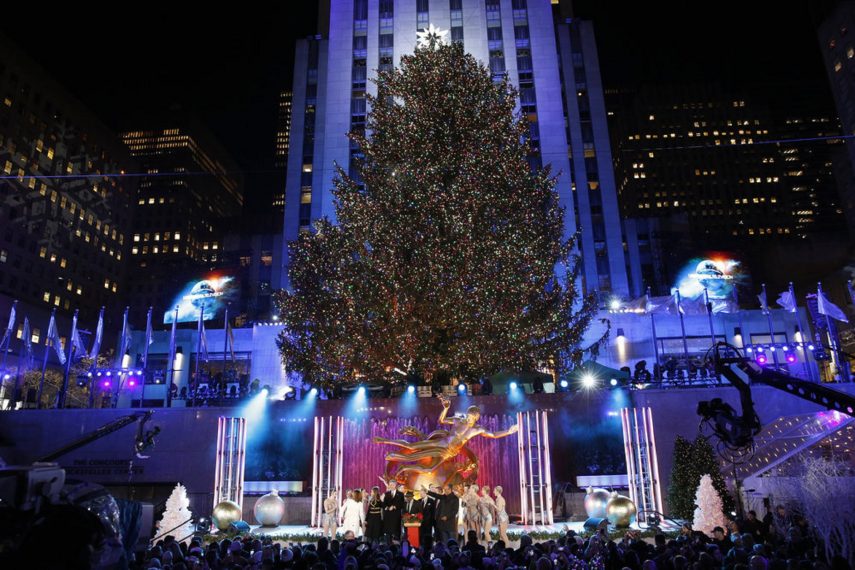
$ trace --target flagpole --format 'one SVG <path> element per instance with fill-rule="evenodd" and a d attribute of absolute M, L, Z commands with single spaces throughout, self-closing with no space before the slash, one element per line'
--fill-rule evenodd
<path fill-rule="evenodd" d="M 764 312 L 766 313 L 770 337 L 770 345 L 776 370 L 779 364 L 777 354 L 777 350 L 775 350 L 775 338 L 773 325 L 771 317 L 771 310 L 769 307 L 766 286 L 763 282 L 762 288 L 764 303 Z"/>
<path fill-rule="evenodd" d="M 55 326 L 55 319 L 56 309 L 54 308 L 51 313 L 51 316 L 45 343 L 45 347 L 42 370 L 37 395 L 37 409 L 41 409 L 41 400 L 43 393 L 47 363 L 49 351 L 48 342 L 52 342 L 51 325 Z"/>
<path fill-rule="evenodd" d="M 229 338 L 228 334 L 229 320 L 229 309 L 230 303 L 228 303 L 225 308 L 224 325 L 224 338 L 223 361 L 222 384 L 218 389 L 220 405 L 222 405 L 222 395 L 226 386 L 226 355 L 228 348 L 228 344 Z"/>
<path fill-rule="evenodd" d="M 661 368 L 658 350 L 658 342 L 655 324 L 655 315 L 653 311 L 649 312 L 651 320 L 652 335 L 654 350 L 654 354 L 656 369 L 659 373 L 660 377 L 654 379 L 658 382 L 661 382 Z M 651 289 L 648 285 L 647 290 L 647 304 L 649 305 L 651 294 Z M 645 306 L 645 310 L 647 310 L 647 306 Z"/>
<path fill-rule="evenodd" d="M 801 347 L 805 365 L 809 380 L 814 381 L 813 366 L 811 366 L 808 356 L 807 343 L 805 342 L 806 334 L 801 318 L 796 295 L 795 295 L 793 283 L 789 281 L 788 290 L 794 306 L 798 328 L 801 336 Z"/>
<path fill-rule="evenodd" d="M 713 320 L 712 311 L 712 305 L 709 299 L 708 293 L 708 289 L 704 286 L 704 291 L 705 303 L 707 311 L 710 330 L 711 340 L 711 347 L 714 347 L 716 343 L 715 337 Z"/>
<path fill-rule="evenodd" d="M 19 300 L 14 300 L 10 312 L 9 326 L 10 324 L 12 328 L 8 328 L 4 333 L 3 343 L 1 347 L 3 351 L 2 367 L 0 367 L 5 375 L 8 352 L 11 345 L 11 340 L 14 327 L 14 320 L 16 313 L 16 307 Z"/>
<path fill-rule="evenodd" d="M 688 367 L 688 347 L 683 314 L 681 304 L 681 296 L 678 288 L 676 292 L 677 307 L 681 328 L 682 339 L 684 351 L 684 356 L 686 359 L 686 364 Z"/>
<path fill-rule="evenodd" d="M 141 389 L 140 406 L 144 408 L 144 399 L 147 374 L 147 363 L 152 331 L 152 327 L 151 320 L 153 307 L 150 306 L 147 314 L 146 333 L 144 341 L 143 364 L 143 374 L 141 380 Z"/>
<path fill-rule="evenodd" d="M 840 355 L 838 351 L 838 347 L 835 336 L 832 333 L 832 324 L 828 314 L 824 314 L 827 328 L 827 335 L 832 357 L 833 363 L 841 381 L 845 378 L 844 377 L 840 363 Z M 818 282 L 818 301 L 820 296 L 824 295 L 823 294 L 821 282 Z"/>
<path fill-rule="evenodd" d="M 166 406 L 167 408 L 171 407 L 172 395 L 171 389 L 174 382 L 175 370 L 174 366 L 175 354 L 175 339 L 179 308 L 176 305 L 175 309 L 170 338 L 169 353 L 168 372 L 166 381 L 167 385 Z"/>
<path fill-rule="evenodd" d="M 14 410 L 19 397 L 19 388 L 21 376 L 21 367 L 24 360 L 24 354 L 30 334 L 27 317 L 25 317 L 22 335 L 22 342 L 19 351 L 17 370 L 14 384 L 13 393 L 10 409 Z M 29 352 L 27 356 L 29 362 Z"/>
<path fill-rule="evenodd" d="M 66 396 L 71 366 L 75 350 L 75 344 L 74 339 L 77 332 L 77 324 L 79 309 L 76 309 L 72 320 L 72 330 L 68 342 L 68 354 L 61 387 L 56 402 L 56 409 L 62 409 L 65 405 Z"/>

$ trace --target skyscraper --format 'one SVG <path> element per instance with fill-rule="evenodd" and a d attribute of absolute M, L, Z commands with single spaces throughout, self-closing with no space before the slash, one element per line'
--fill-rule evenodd
<path fill-rule="evenodd" d="M 565 234 L 568 238 L 579 228 L 583 266 L 582 284 L 586 291 L 626 297 L 630 293 L 621 234 L 620 218 L 612 170 L 608 132 L 593 31 L 590 23 L 566 18 L 547 0 L 418 0 L 411 2 L 388 0 L 345 0 L 321 3 L 320 35 L 296 42 L 292 118 L 283 232 L 286 242 L 295 239 L 300 231 L 307 231 L 312 221 L 323 216 L 335 218 L 331 192 L 336 163 L 353 171 L 353 159 L 358 153 L 346 136 L 347 131 L 365 129 L 366 95 L 376 92 L 372 80 L 378 69 L 389 69 L 416 47 L 416 33 L 432 24 L 450 32 L 451 41 L 462 42 L 466 50 L 485 64 L 497 80 L 506 74 L 520 92 L 520 110 L 531 122 L 532 166 L 551 165 L 560 202 L 566 209 Z"/>
<path fill-rule="evenodd" d="M 291 119 L 292 92 L 288 89 L 280 93 L 278 102 L 277 125 L 274 158 L 274 166 L 276 170 L 280 170 L 284 173 L 287 168 L 289 149 L 289 142 Z M 285 188 L 284 187 L 275 189 L 273 197 L 272 206 L 279 214 L 280 218 L 284 215 L 285 195 Z"/>
<path fill-rule="evenodd" d="M 240 216 L 243 203 L 242 178 L 228 154 L 205 128 L 191 120 L 171 118 L 162 121 L 166 126 L 149 127 L 123 133 L 124 142 L 146 175 L 140 178 L 131 241 L 129 272 L 136 320 L 143 317 L 148 306 L 153 306 L 156 314 L 162 315 L 173 297 L 188 280 L 199 276 L 201 271 L 217 266 L 221 261 L 224 236 L 232 229 L 231 221 Z"/>
<path fill-rule="evenodd" d="M 125 291 L 123 264 L 126 258 L 131 216 L 130 202 L 136 191 L 136 179 L 122 175 L 135 170 L 134 163 L 117 134 L 109 130 L 85 107 L 14 44 L 0 36 L 0 209 L 0 297 L 19 300 L 18 315 L 45 313 L 52 308 L 67 313 L 79 308 L 83 319 L 95 319 L 101 306 L 116 309 Z"/>

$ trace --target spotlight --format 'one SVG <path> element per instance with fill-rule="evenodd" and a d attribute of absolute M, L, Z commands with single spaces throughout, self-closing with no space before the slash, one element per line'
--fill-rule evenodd
<path fill-rule="evenodd" d="M 462 383 L 460 384 L 458 384 L 458 391 L 461 395 L 462 394 L 466 393 L 466 385 Z"/>
<path fill-rule="evenodd" d="M 267 397 L 269 394 L 269 389 L 266 387 L 265 387 L 260 392 L 263 397 Z"/>
<path fill-rule="evenodd" d="M 100 371 L 96 373 L 96 376 L 100 377 L 102 375 L 102 371 L 101 373 Z"/>
<path fill-rule="evenodd" d="M 135 387 L 136 385 L 136 381 L 134 378 L 130 378 L 128 382 L 129 387 Z"/>
<path fill-rule="evenodd" d="M 86 376 L 90 378 L 93 377 L 93 373 L 92 372 L 88 372 Z"/>
<path fill-rule="evenodd" d="M 793 364 L 797 362 L 797 358 L 794 353 L 789 352 L 791 353 L 787 353 L 786 359 L 786 363 Z"/>
<path fill-rule="evenodd" d="M 359 386 L 357 390 L 358 395 L 363 396 L 364 396 L 366 392 L 366 388 L 363 386 Z"/>
<path fill-rule="evenodd" d="M 612 298 L 609 303 L 609 308 L 614 311 L 619 310 L 621 307 L 621 303 L 620 299 L 616 298 Z"/>
<path fill-rule="evenodd" d="M 111 383 L 110 380 L 104 380 L 103 382 L 102 380 L 101 386 L 104 388 L 109 388 L 111 387 Z"/>
<path fill-rule="evenodd" d="M 581 381 L 582 387 L 586 389 L 590 389 L 595 387 L 597 383 L 597 379 L 593 374 L 589 373 L 582 374 Z"/>
<path fill-rule="evenodd" d="M 568 388 L 569 384 L 567 380 L 561 380 L 560 383 L 560 387 L 564 389 Z"/>
<path fill-rule="evenodd" d="M 749 346 L 749 347 L 746 348 L 746 352 L 748 353 L 752 353 L 753 352 L 753 348 Z"/>
<path fill-rule="evenodd" d="M 770 351 L 775 352 L 776 348 L 775 346 L 770 346 Z"/>
<path fill-rule="evenodd" d="M 516 381 L 511 381 L 509 385 L 510 390 L 514 391 L 518 389 L 518 385 Z"/>
<path fill-rule="evenodd" d="M 411 385 L 410 384 L 407 388 L 407 390 L 408 394 L 412 394 L 415 393 L 415 386 Z"/>
<path fill-rule="evenodd" d="M 3 375 L 3 380 L 7 380 L 11 379 L 11 375 L 7 373 Z"/>
<path fill-rule="evenodd" d="M 318 389 L 314 387 L 309 390 L 309 396 L 313 398 L 317 396 L 318 394 Z"/>
<path fill-rule="evenodd" d="M 618 385 L 618 380 L 614 378 L 610 379 L 610 384 L 613 388 L 614 387 Z"/>
<path fill-rule="evenodd" d="M 756 358 L 756 362 L 760 365 L 762 366 L 766 364 L 768 360 L 768 359 L 765 354 L 761 353 L 759 353 Z"/>
<path fill-rule="evenodd" d="M 809 344 L 808 346 L 808 350 L 813 351 L 815 350 L 815 346 L 813 344 Z"/>
<path fill-rule="evenodd" d="M 142 370 L 137 370 L 136 373 L 138 375 L 142 375 L 144 371 Z"/>
<path fill-rule="evenodd" d="M 784 352 L 788 352 L 789 351 L 789 347 L 785 345 L 782 348 L 782 349 Z"/>
<path fill-rule="evenodd" d="M 106 374 L 107 377 L 110 377 L 111 375 L 111 371 L 107 371 Z"/>

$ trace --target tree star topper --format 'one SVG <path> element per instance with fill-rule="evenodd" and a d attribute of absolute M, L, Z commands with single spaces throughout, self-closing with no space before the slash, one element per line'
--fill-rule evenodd
<path fill-rule="evenodd" d="M 428 27 L 417 32 L 417 46 L 420 48 L 438 49 L 439 45 L 448 43 L 448 30 L 443 31 L 439 27 L 435 27 L 431 22 Z"/>

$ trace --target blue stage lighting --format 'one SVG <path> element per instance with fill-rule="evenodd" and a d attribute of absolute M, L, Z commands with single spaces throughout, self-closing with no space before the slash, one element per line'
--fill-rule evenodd
<path fill-rule="evenodd" d="M 518 385 L 517 382 L 513 381 L 509 384 L 510 391 L 511 390 L 516 390 L 518 389 Z"/>
<path fill-rule="evenodd" d="M 466 385 L 462 383 L 458 385 L 458 392 L 462 394 L 466 392 Z"/>
<path fill-rule="evenodd" d="M 415 386 L 411 385 L 410 384 L 407 388 L 408 395 L 409 394 L 414 394 L 415 392 Z"/>
<path fill-rule="evenodd" d="M 318 396 L 318 389 L 314 387 L 309 390 L 309 396 L 313 398 Z"/>
<path fill-rule="evenodd" d="M 363 386 L 359 386 L 357 390 L 358 395 L 363 396 L 364 396 L 366 392 L 366 388 Z"/>
<path fill-rule="evenodd" d="M 614 387 L 618 385 L 618 380 L 614 378 L 610 379 L 610 384 L 613 388 Z"/>
<path fill-rule="evenodd" d="M 581 384 L 583 388 L 587 389 L 591 389 L 595 387 L 597 383 L 597 379 L 593 374 L 589 373 L 584 373 L 581 378 Z"/>
<path fill-rule="evenodd" d="M 567 380 L 561 380 L 560 383 L 560 387 L 565 389 L 568 388 L 569 384 Z"/>

